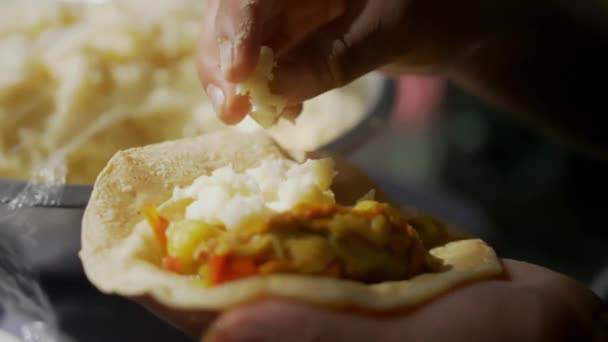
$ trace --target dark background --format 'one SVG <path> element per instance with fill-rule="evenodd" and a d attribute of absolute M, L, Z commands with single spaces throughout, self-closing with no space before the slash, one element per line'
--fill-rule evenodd
<path fill-rule="evenodd" d="M 388 133 L 375 138 L 354 156 L 354 160 L 368 169 L 374 169 L 405 187 L 415 188 L 432 193 L 449 193 L 459 201 L 471 204 L 478 215 L 484 218 L 483 233 L 494 237 L 493 242 L 501 256 L 529 261 L 560 271 L 588 284 L 608 261 L 608 232 L 604 223 L 608 167 L 608 163 L 590 159 L 576 151 L 572 147 L 514 120 L 511 115 L 449 83 L 447 89 L 438 106 L 424 124 L 412 127 L 406 123 L 391 123 L 387 129 Z M 603 110 L 598 108 L 598 115 L 603 115 Z"/>
<path fill-rule="evenodd" d="M 442 167 L 441 180 L 449 187 L 479 202 L 492 217 L 496 228 L 504 234 L 506 244 L 503 251 L 506 256 L 527 259 L 569 274 L 585 282 L 589 282 L 595 274 L 608 260 L 608 250 L 606 244 L 608 235 L 603 218 L 608 186 L 606 179 L 608 164 L 588 158 L 552 137 L 547 137 L 512 119 L 509 115 L 494 108 L 454 88 L 445 102 L 452 110 L 442 124 L 447 131 L 448 149 L 447 157 Z M 488 134 L 477 148 L 468 150 L 458 149 L 458 140 L 466 139 L 466 130 L 462 132 L 455 128 L 467 120 L 485 126 Z M 602 115 L 602 110 L 598 108 L 598 115 Z"/>

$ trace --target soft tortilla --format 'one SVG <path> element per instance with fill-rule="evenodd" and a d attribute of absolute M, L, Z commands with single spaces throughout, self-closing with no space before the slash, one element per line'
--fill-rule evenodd
<path fill-rule="evenodd" d="M 480 240 L 474 239 L 455 241 L 431 250 L 432 254 L 444 260 L 446 268 L 438 274 L 424 274 L 408 280 L 368 285 L 339 279 L 290 275 L 254 277 L 209 289 L 204 288 L 188 277 L 170 273 L 158 267 L 161 255 L 160 246 L 138 212 L 145 205 L 160 204 L 170 197 L 174 187 L 188 185 L 198 176 L 231 163 L 235 169 L 240 170 L 255 166 L 263 158 L 287 158 L 269 137 L 261 133 L 249 134 L 226 132 L 220 132 L 200 137 L 164 143 L 118 152 L 99 175 L 83 219 L 82 248 L 80 255 L 86 274 L 92 283 L 103 292 L 138 298 L 146 297 L 173 311 L 218 311 L 268 296 L 284 297 L 330 307 L 352 307 L 375 311 L 400 309 L 415 306 L 461 284 L 498 275 L 502 272 L 502 267 L 492 248 Z M 360 174 L 352 171 L 338 174 L 337 184 L 343 184 L 347 192 L 334 189 L 340 203 L 351 203 L 370 189 L 372 183 Z"/>

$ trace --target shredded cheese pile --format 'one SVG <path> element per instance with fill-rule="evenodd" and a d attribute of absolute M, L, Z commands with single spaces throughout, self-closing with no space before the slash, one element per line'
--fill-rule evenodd
<path fill-rule="evenodd" d="M 257 130 L 264 128 L 250 118 L 235 128 L 221 124 L 200 84 L 195 67 L 200 20 L 205 7 L 205 0 L 183 0 L 161 1 L 132 0 L 106 1 L 19 0 L 0 3 L 3 18 L 0 22 L 0 178 L 29 179 L 38 174 L 58 174 L 53 168 L 67 171 L 67 182 L 90 184 L 117 150 L 226 129 Z M 360 120 L 367 105 L 368 83 L 364 80 L 346 88 L 333 91 L 306 103 L 303 115 L 293 124 L 280 120 L 269 131 L 286 149 L 298 151 L 310 151 L 330 141 Z M 271 121 L 265 113 L 278 112 L 282 105 L 276 98 L 267 99 L 267 89 L 246 86 L 255 103 L 255 115 L 262 123 Z M 262 61 L 270 60 L 256 74 L 256 78 L 267 78 L 272 67 L 272 57 L 263 57 Z"/>

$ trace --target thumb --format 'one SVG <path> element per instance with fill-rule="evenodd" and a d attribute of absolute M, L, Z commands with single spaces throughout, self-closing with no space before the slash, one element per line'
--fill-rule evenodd
<path fill-rule="evenodd" d="M 379 320 L 367 319 L 361 316 L 356 316 L 321 310 L 304 304 L 277 300 L 268 300 L 229 312 L 220 317 L 202 340 L 207 342 L 258 341 L 366 341 L 377 340 L 381 335 L 381 330 L 386 324 Z"/>

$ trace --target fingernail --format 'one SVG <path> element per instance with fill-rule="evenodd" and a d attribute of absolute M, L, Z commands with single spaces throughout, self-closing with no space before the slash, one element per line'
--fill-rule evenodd
<path fill-rule="evenodd" d="M 226 74 L 232 69 L 233 63 L 234 54 L 234 50 L 233 46 L 230 41 L 224 40 L 219 43 L 220 55 L 220 66 L 223 73 Z"/>
<path fill-rule="evenodd" d="M 210 99 L 212 105 L 216 114 L 219 114 L 224 103 L 225 99 L 225 97 L 223 91 L 218 87 L 214 85 L 209 85 L 206 90 L 207 93 Z"/>

